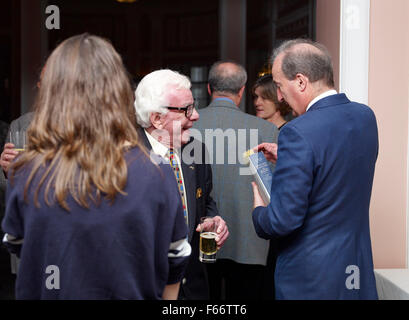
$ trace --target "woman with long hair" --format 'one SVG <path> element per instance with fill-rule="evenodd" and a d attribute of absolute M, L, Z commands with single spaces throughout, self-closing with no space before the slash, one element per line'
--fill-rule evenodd
<path fill-rule="evenodd" d="M 8 191 L 6 199 L 6 214 L 2 224 L 10 250 L 16 251 L 21 257 L 16 284 L 16 298 L 21 299 L 149 299 L 176 298 L 174 291 L 182 277 L 190 250 L 186 238 L 187 230 L 176 182 L 169 166 L 153 164 L 140 143 L 136 129 L 132 89 L 120 56 L 108 41 L 92 35 L 83 34 L 67 39 L 56 48 L 47 60 L 34 108 L 35 114 L 28 130 L 26 150 L 19 155 L 10 167 Z"/>

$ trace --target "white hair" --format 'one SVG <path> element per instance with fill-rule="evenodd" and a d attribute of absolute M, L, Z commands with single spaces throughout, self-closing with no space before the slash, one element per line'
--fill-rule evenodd
<path fill-rule="evenodd" d="M 138 85 L 135 94 L 135 100 L 134 105 L 138 124 L 143 127 L 146 128 L 151 126 L 150 115 L 154 112 L 165 114 L 169 111 L 165 108 L 164 107 L 169 105 L 169 90 L 189 89 L 192 87 L 189 78 L 175 71 L 167 69 L 162 69 L 150 73 L 143 78 Z"/>

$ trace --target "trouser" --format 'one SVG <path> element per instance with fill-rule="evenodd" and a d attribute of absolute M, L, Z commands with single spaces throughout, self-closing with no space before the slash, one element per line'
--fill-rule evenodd
<path fill-rule="evenodd" d="M 213 264 L 207 265 L 208 269 L 210 296 L 210 300 L 274 300 L 274 276 L 275 256 L 274 252 L 268 257 L 267 266 L 259 265 L 243 264 L 227 259 L 219 259 Z"/>

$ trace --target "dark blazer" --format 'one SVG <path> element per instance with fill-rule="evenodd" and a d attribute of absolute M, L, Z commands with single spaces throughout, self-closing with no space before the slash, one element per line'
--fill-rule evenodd
<path fill-rule="evenodd" d="M 278 158 L 273 178 L 270 204 L 266 207 L 257 207 L 253 213 L 253 220 L 257 233 L 264 238 L 279 237 L 278 256 L 275 275 L 276 287 L 276 298 L 281 299 L 377 299 L 369 227 L 369 208 L 374 172 L 378 151 L 378 135 L 375 115 L 371 109 L 364 105 L 352 102 L 343 94 L 337 94 L 319 100 L 306 113 L 291 121 L 281 129 L 278 141 Z"/>
<path fill-rule="evenodd" d="M 142 153 L 140 148 L 131 148 L 124 154 L 128 170 L 127 183 L 123 190 L 124 194 L 118 194 L 113 202 L 102 196 L 98 205 L 89 200 L 89 207 L 85 208 L 77 203 L 70 194 L 66 197 L 69 213 L 57 203 L 45 204 L 44 188 L 39 189 L 38 198 L 39 206 L 34 205 L 34 191 L 38 185 L 43 174 L 50 167 L 42 166 L 34 178 L 24 202 L 24 190 L 27 179 L 31 172 L 30 165 L 18 171 L 12 184 L 8 185 L 6 217 L 2 222 L 3 231 L 19 239 L 24 239 L 23 245 L 19 248 L 8 243 L 8 248 L 14 252 L 22 252 L 16 284 L 16 298 L 33 300 L 42 299 L 61 299 L 65 300 L 82 299 L 100 300 L 107 299 L 161 299 L 165 285 L 181 281 L 189 258 L 186 254 L 186 243 L 183 250 L 172 250 L 173 256 L 169 256 L 170 243 L 178 243 L 187 237 L 187 230 L 179 193 L 172 169 L 167 165 L 161 165 L 157 168 Z M 62 285 L 56 290 L 50 290 L 48 272 L 50 265 L 58 267 L 58 282 Z M 47 179 L 53 175 L 52 170 Z"/>
<path fill-rule="evenodd" d="M 187 147 L 191 151 L 186 153 L 190 156 L 194 157 L 193 150 L 202 150 L 201 155 L 199 160 L 194 163 L 190 164 L 185 163 L 182 156 L 181 164 L 186 192 L 188 211 L 188 218 L 189 224 L 188 229 L 189 235 L 188 235 L 192 250 L 188 266 L 180 288 L 179 299 L 200 300 L 209 298 L 207 273 L 204 264 L 199 261 L 199 233 L 195 230 L 200 221 L 200 217 L 205 216 L 214 216 L 218 215 L 216 204 L 210 195 L 212 188 L 212 175 L 211 166 L 205 163 L 206 150 L 204 144 L 192 138 L 186 145 L 182 147 L 182 155 Z M 139 133 L 143 143 L 149 151 L 153 150 L 145 133 L 141 128 Z"/>

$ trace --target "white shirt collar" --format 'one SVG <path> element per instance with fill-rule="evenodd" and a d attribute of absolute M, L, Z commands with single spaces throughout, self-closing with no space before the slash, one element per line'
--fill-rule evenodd
<path fill-rule="evenodd" d="M 337 94 L 337 91 L 333 89 L 331 90 L 329 90 L 319 95 L 312 100 L 308 105 L 306 111 L 314 104 L 320 100 L 326 97 Z"/>
<path fill-rule="evenodd" d="M 147 137 L 152 147 L 152 150 L 157 154 L 164 158 L 167 158 L 167 154 L 169 149 L 158 141 L 151 135 L 145 130 L 144 130 Z"/>
<path fill-rule="evenodd" d="M 164 145 L 157 140 L 144 129 L 145 132 L 148 139 L 152 147 L 152 150 L 157 154 L 164 158 L 168 159 L 168 154 L 169 148 Z M 180 153 L 181 155 L 180 148 L 174 148 L 175 154 L 178 159 Z"/>
<path fill-rule="evenodd" d="M 165 146 L 158 141 L 144 129 L 146 135 L 152 147 L 153 152 L 159 155 L 163 158 L 169 161 L 168 154 L 168 152 L 169 148 Z M 175 149 L 176 152 L 174 153 L 176 160 L 176 161 L 179 165 L 180 168 L 181 178 L 183 185 L 183 190 L 186 190 L 183 175 L 183 167 L 181 166 L 181 162 L 179 156 L 178 157 L 178 152 L 180 152 L 180 149 Z M 184 196 L 186 208 L 187 218 L 188 216 L 188 202 L 187 197 L 185 192 Z M 188 224 L 188 219 L 187 222 Z"/>

